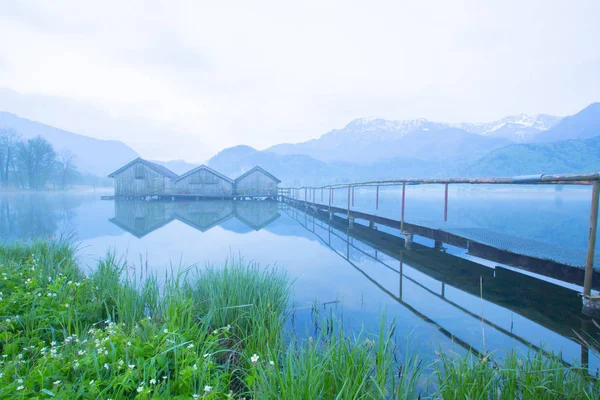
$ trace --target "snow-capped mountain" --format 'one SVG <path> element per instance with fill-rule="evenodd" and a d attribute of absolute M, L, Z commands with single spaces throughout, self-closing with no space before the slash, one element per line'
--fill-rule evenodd
<path fill-rule="evenodd" d="M 491 137 L 505 138 L 517 143 L 528 143 L 538 141 L 542 132 L 549 130 L 558 124 L 563 118 L 545 114 L 530 115 L 520 114 L 519 115 L 509 116 L 497 121 L 485 123 L 464 123 L 452 124 L 452 126 L 465 130 L 465 131 Z"/>
<path fill-rule="evenodd" d="M 510 144 L 509 140 L 503 138 L 489 137 L 468 132 L 462 129 L 445 124 L 421 119 L 402 121 L 393 121 L 377 118 L 362 118 L 351 121 L 343 129 L 335 129 L 323 135 L 319 138 L 296 144 L 282 144 L 271 147 L 267 151 L 282 155 L 300 154 L 310 156 L 323 161 L 338 161 L 367 163 L 400 157 L 416 158 L 424 160 L 443 159 L 449 159 L 461 157 L 475 157 L 491 150 Z"/>

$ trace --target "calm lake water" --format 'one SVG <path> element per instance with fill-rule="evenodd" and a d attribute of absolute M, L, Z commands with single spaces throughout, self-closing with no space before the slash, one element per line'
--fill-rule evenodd
<path fill-rule="evenodd" d="M 416 239 L 416 246 L 411 252 L 402 252 L 396 231 L 382 227 L 378 233 L 359 227 L 349 231 L 341 221 L 332 221 L 280 203 L 263 201 L 211 201 L 187 202 L 101 201 L 99 193 L 27 194 L 0 194 L 0 233 L 3 243 L 72 233 L 81 243 L 79 257 L 85 268 L 93 269 L 97 258 L 112 249 L 127 259 L 132 271 L 139 271 L 144 263 L 160 276 L 180 265 L 218 263 L 237 257 L 282 269 L 293 279 L 293 317 L 288 323 L 289 330 L 300 336 L 316 335 L 313 320 L 334 314 L 343 320 L 345 330 L 377 332 L 382 316 L 397 322 L 396 339 L 428 357 L 437 349 L 448 349 L 461 353 L 470 347 L 479 352 L 517 348 L 525 352 L 532 346 L 562 352 L 563 359 L 569 363 L 588 357 L 591 372 L 600 367 L 600 361 L 594 351 L 583 348 L 574 338 L 573 330 L 596 334 L 590 321 L 580 315 L 581 303 L 574 285 L 553 283 L 531 277 L 515 269 L 472 258 L 459 248 L 434 249 L 429 241 Z M 482 227 L 562 246 L 586 250 L 591 188 L 521 188 L 460 186 L 449 190 L 448 224 Z M 443 187 L 407 187 L 406 221 L 443 222 Z M 354 209 L 399 219 L 400 191 L 389 189 L 379 191 L 379 209 L 375 211 L 375 190 L 356 189 Z M 334 195 L 334 204 L 341 207 L 347 206 L 347 192 L 342 189 Z M 316 191 L 314 200 L 320 203 L 320 191 Z"/>

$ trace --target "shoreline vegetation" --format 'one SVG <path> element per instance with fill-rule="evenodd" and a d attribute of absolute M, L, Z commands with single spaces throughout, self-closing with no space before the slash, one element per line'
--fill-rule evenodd
<path fill-rule="evenodd" d="M 348 337 L 335 321 L 317 337 L 303 340 L 287 337 L 283 326 L 290 313 L 289 304 L 291 281 L 285 272 L 236 261 L 214 267 L 200 268 L 192 267 L 171 273 L 162 281 L 150 274 L 135 282 L 127 277 L 126 265 L 111 252 L 99 261 L 96 270 L 86 276 L 77 265 L 75 243 L 62 239 L 0 246 L 0 398 L 123 399 L 437 399 L 600 399 L 600 383 L 583 368 L 576 366 L 566 367 L 555 358 L 532 352 L 525 356 L 510 351 L 499 362 L 492 353 L 484 356 L 441 354 L 428 366 L 408 351 L 399 358 L 399 348 L 393 341 L 393 327 L 382 326 L 377 334 Z"/>

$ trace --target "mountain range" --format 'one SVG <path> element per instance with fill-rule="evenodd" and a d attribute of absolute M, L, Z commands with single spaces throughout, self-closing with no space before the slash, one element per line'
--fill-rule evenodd
<path fill-rule="evenodd" d="M 310 183 L 343 182 L 348 180 L 381 179 L 404 177 L 499 176 L 542 173 L 600 172 L 600 154 L 597 136 L 600 136 L 600 103 L 593 103 L 575 115 L 563 118 L 542 114 L 533 116 L 519 115 L 488 123 L 445 124 L 424 120 L 392 121 L 376 118 L 363 118 L 352 121 L 342 129 L 330 131 L 319 138 L 296 144 L 280 144 L 260 152 L 245 145 L 223 150 L 209 161 L 209 165 L 226 170 L 232 177 L 258 164 L 279 172 L 284 183 Z M 305 157 L 298 163 L 300 156 Z"/>
<path fill-rule="evenodd" d="M 38 136 L 42 136 L 51 143 L 57 152 L 68 149 L 76 155 L 76 161 L 79 171 L 99 176 L 105 176 L 138 156 L 134 150 L 122 142 L 113 140 L 102 140 L 77 134 L 23 118 L 7 112 L 0 112 L 0 128 L 12 128 L 24 139 L 28 139 Z"/>
<path fill-rule="evenodd" d="M 236 177 L 258 164 L 278 176 L 286 184 L 345 182 L 349 180 L 384 179 L 403 177 L 502 176 L 536 173 L 591 172 L 600 170 L 600 103 L 593 103 L 576 114 L 564 118 L 543 114 L 531 116 L 517 115 L 486 123 L 442 123 L 421 119 L 402 121 L 392 121 L 379 118 L 362 118 L 351 121 L 343 128 L 330 131 L 318 138 L 299 143 L 282 143 L 260 151 L 245 145 L 224 149 L 206 162 L 209 166 L 231 177 Z M 77 155 L 80 170 L 97 175 L 106 175 L 137 156 L 136 152 L 122 142 L 95 139 L 18 117 L 13 114 L 0 112 L 0 126 L 13 128 L 26 138 L 41 135 L 50 141 L 56 149 L 68 148 Z M 185 172 L 198 165 L 182 160 L 156 161 L 177 173 Z"/>

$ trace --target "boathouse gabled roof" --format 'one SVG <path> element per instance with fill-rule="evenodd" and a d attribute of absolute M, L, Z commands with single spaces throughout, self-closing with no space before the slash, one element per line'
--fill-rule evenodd
<path fill-rule="evenodd" d="M 244 178 L 250 174 L 255 171 L 259 171 L 263 173 L 278 183 L 282 182 L 281 181 L 273 175 L 268 172 L 259 166 L 254 167 L 237 178 L 235 180 L 236 182 Z"/>
<path fill-rule="evenodd" d="M 138 157 L 122 167 L 107 176 L 113 178 L 117 175 L 133 165 L 138 162 L 140 162 L 164 176 L 173 179 L 178 177 L 178 175 L 164 166 L 148 161 Z"/>
<path fill-rule="evenodd" d="M 234 180 L 233 180 L 226 176 L 220 173 L 205 165 L 201 165 L 177 177 L 174 181 L 175 182 L 179 181 L 184 178 L 193 174 L 201 170 L 205 170 L 232 184 L 234 183 Z"/>

